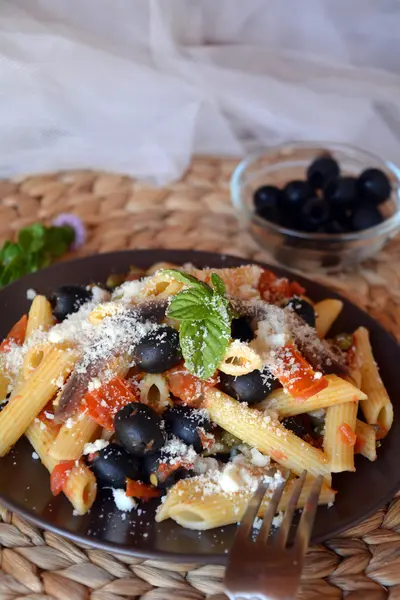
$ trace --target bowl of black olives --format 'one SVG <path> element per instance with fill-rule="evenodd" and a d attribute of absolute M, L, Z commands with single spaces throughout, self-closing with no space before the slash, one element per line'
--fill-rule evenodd
<path fill-rule="evenodd" d="M 400 230 L 400 168 L 368 152 L 348 145 L 335 143 L 312 143 L 298 142 L 284 145 L 260 152 L 247 158 L 238 165 L 231 179 L 231 195 L 233 203 L 253 237 L 270 252 L 276 261 L 292 268 L 311 271 L 315 270 L 331 272 L 340 270 L 372 257 Z"/>

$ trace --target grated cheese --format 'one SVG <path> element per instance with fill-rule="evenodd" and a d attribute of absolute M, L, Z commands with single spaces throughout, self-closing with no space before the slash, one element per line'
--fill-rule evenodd
<path fill-rule="evenodd" d="M 109 441 L 100 438 L 91 443 L 86 443 L 84 446 L 83 450 L 83 454 L 86 455 L 99 451 L 105 448 L 109 445 Z"/>
<path fill-rule="evenodd" d="M 121 511 L 125 512 L 129 512 L 137 506 L 137 502 L 131 497 L 128 497 L 123 489 L 118 489 L 112 488 L 112 492 L 115 504 L 117 508 Z"/>

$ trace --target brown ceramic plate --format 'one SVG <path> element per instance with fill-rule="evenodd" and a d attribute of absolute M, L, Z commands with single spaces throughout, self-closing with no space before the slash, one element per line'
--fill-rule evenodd
<path fill-rule="evenodd" d="M 124 521 L 107 493 L 100 493 L 90 513 L 82 517 L 73 516 L 71 506 L 62 495 L 54 499 L 50 494 L 48 473 L 38 460 L 32 460 L 32 448 L 23 439 L 6 458 L 0 460 L 0 502 L 8 508 L 20 513 L 41 527 L 55 531 L 76 541 L 93 545 L 107 550 L 134 555 L 190 562 L 223 563 L 237 527 L 231 526 L 200 533 L 182 528 L 170 520 L 158 524 L 153 521 L 155 505 L 150 505 L 139 515 L 133 511 Z M 397 409 L 400 402 L 400 379 L 397 372 L 400 361 L 400 348 L 392 337 L 365 312 L 344 299 L 344 309 L 335 326 L 335 332 L 352 331 L 361 324 L 370 330 L 375 355 L 384 381 L 395 407 L 394 426 L 379 450 L 377 462 L 373 463 L 362 457 L 356 457 L 356 472 L 340 474 L 333 477 L 333 487 L 338 490 L 337 500 L 332 508 L 321 507 L 318 511 L 313 537 L 313 543 L 319 543 L 334 536 L 368 516 L 389 500 L 400 487 L 400 420 L 397 416 Z M 243 259 L 214 254 L 189 251 L 152 250 L 119 252 L 94 256 L 56 265 L 26 277 L 0 292 L 0 335 L 4 337 L 13 323 L 30 307 L 25 292 L 30 287 L 41 293 L 48 294 L 60 285 L 72 283 L 104 282 L 111 272 L 122 272 L 131 266 L 148 267 L 157 261 L 169 261 L 179 264 L 191 262 L 198 266 L 231 267 L 246 263 Z M 338 296 L 322 286 L 295 276 L 307 289 L 308 296 L 316 300 Z M 294 276 L 279 269 L 272 269 L 282 276 Z"/>

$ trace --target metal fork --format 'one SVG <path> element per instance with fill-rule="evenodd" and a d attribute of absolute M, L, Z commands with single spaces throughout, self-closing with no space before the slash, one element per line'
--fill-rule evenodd
<path fill-rule="evenodd" d="M 269 537 L 273 518 L 276 514 L 279 502 L 288 480 L 289 472 L 283 482 L 275 489 L 265 512 L 261 528 L 255 540 L 252 537 L 254 520 L 268 487 L 265 483 L 261 483 L 251 500 L 239 526 L 229 556 L 224 580 L 225 590 L 231 600 L 293 600 L 299 585 L 302 569 L 312 530 L 323 480 L 322 475 L 316 478 L 302 513 L 292 547 L 287 547 L 288 536 L 293 517 L 307 473 L 305 470 L 295 483 L 281 524 L 274 536 Z"/>

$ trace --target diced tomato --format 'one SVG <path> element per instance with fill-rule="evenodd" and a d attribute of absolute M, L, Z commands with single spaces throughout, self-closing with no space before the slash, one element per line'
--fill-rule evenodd
<path fill-rule="evenodd" d="M 62 491 L 72 469 L 76 461 L 70 460 L 68 461 L 63 461 L 56 465 L 51 473 L 50 480 L 50 485 L 53 496 L 57 496 Z"/>
<path fill-rule="evenodd" d="M 215 438 L 213 434 L 205 432 L 203 428 L 197 428 L 197 430 L 203 449 L 208 449 L 212 447 L 215 441 Z"/>
<path fill-rule="evenodd" d="M 61 428 L 61 424 L 57 424 L 54 422 L 54 418 L 51 417 L 54 416 L 54 409 L 52 401 L 49 401 L 47 405 L 45 407 L 37 416 L 38 419 L 42 422 L 48 427 L 50 427 L 54 430 L 55 429 L 59 429 Z"/>
<path fill-rule="evenodd" d="M 274 449 L 276 450 L 272 450 L 270 453 L 272 457 L 275 461 L 280 462 L 284 460 L 287 460 L 288 456 L 282 451 L 278 449 Z"/>
<path fill-rule="evenodd" d="M 328 383 L 324 376 L 317 378 L 316 373 L 309 364 L 292 344 L 288 344 L 280 348 L 275 351 L 275 360 L 268 365 L 272 373 L 278 378 L 280 382 L 296 400 L 300 402 L 304 401 L 326 388 Z"/>
<path fill-rule="evenodd" d="M 342 443 L 348 446 L 355 446 L 357 439 L 357 437 L 355 433 L 347 423 L 344 423 L 338 427 L 338 431 L 339 431 Z"/>
<path fill-rule="evenodd" d="M 354 453 L 357 454 L 361 453 L 361 452 L 365 445 L 365 440 L 362 439 L 357 436 L 356 442 L 354 448 Z"/>
<path fill-rule="evenodd" d="M 126 381 L 117 377 L 105 383 L 99 388 L 85 394 L 81 406 L 82 410 L 87 410 L 90 417 L 101 426 L 112 432 L 114 429 L 114 418 L 118 411 L 129 403 L 137 401 L 137 397 L 133 387 Z"/>
<path fill-rule="evenodd" d="M 291 282 L 286 278 L 279 278 L 272 272 L 268 270 L 263 270 L 259 280 L 258 289 L 263 299 L 272 303 L 278 303 L 295 295 L 300 295 L 304 294 L 305 290 L 298 282 Z"/>
<path fill-rule="evenodd" d="M 134 497 L 145 500 L 158 497 L 161 495 L 161 491 L 154 487 L 150 485 L 144 484 L 144 483 L 127 478 L 126 489 L 126 496 Z"/>
<path fill-rule="evenodd" d="M 210 388 L 215 386 L 218 380 L 216 376 L 214 376 L 205 381 L 201 380 L 190 373 L 181 365 L 173 368 L 167 372 L 167 379 L 171 393 L 177 398 L 186 404 L 193 407 L 197 407 L 201 406 L 205 392 Z"/>
<path fill-rule="evenodd" d="M 10 348 L 10 344 L 14 343 L 18 345 L 22 345 L 25 338 L 28 319 L 26 314 L 21 317 L 21 318 L 12 328 L 6 338 L 1 342 L 0 347 L 0 351 L 7 352 Z"/>

